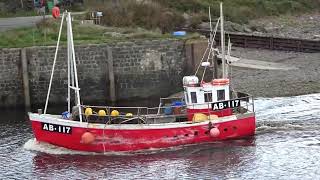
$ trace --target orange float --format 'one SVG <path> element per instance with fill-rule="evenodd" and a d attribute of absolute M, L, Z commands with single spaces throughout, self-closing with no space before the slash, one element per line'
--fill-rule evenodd
<path fill-rule="evenodd" d="M 84 144 L 90 144 L 94 142 L 95 138 L 95 136 L 91 133 L 89 132 L 85 132 L 81 137 L 81 142 Z"/>
<path fill-rule="evenodd" d="M 55 19 L 59 17 L 60 17 L 60 11 L 59 7 L 56 6 L 52 8 L 52 15 L 54 19 L 55 17 Z"/>
<path fill-rule="evenodd" d="M 200 86 L 202 87 L 206 87 L 211 86 L 211 83 L 209 82 L 201 81 Z"/>
<path fill-rule="evenodd" d="M 225 85 L 229 84 L 229 79 L 215 79 L 214 80 L 213 79 L 211 83 L 213 84 L 211 85 Z"/>
<path fill-rule="evenodd" d="M 220 134 L 220 132 L 218 128 L 215 127 L 211 129 L 210 132 L 210 136 L 213 137 L 218 137 Z"/>

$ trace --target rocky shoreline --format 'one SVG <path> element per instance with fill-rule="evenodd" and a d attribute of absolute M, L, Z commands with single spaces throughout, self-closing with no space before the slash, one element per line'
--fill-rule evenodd
<path fill-rule="evenodd" d="M 232 67 L 231 72 L 232 85 L 235 90 L 249 93 L 256 97 L 271 97 L 290 96 L 315 93 L 320 93 L 320 53 L 301 53 L 295 52 L 275 51 L 259 49 L 239 48 L 234 48 L 232 54 L 239 57 L 244 58 L 264 61 L 268 62 L 279 63 L 295 67 L 295 69 L 281 70 L 272 70 L 252 69 L 240 67 Z"/>
<path fill-rule="evenodd" d="M 256 35 L 263 34 L 269 36 L 279 37 L 292 38 L 305 39 L 316 40 L 320 40 L 320 31 L 319 27 L 320 21 L 320 13 L 313 13 L 311 14 L 307 14 L 292 16 L 270 17 L 250 21 L 249 26 L 262 31 L 253 33 Z"/>
<path fill-rule="evenodd" d="M 292 52 L 244 48 L 233 48 L 233 55 L 243 58 L 259 60 L 267 62 L 280 63 L 288 66 L 289 67 L 295 67 L 295 69 L 281 70 L 267 70 L 233 67 L 232 72 L 233 86 L 235 90 L 247 92 L 257 97 L 269 97 L 290 96 L 315 93 L 320 93 L 320 53 L 310 53 Z M 267 36 L 305 39 L 320 40 L 320 31 L 319 27 L 320 21 L 320 13 L 312 13 L 310 14 L 306 14 L 294 16 L 269 17 L 250 21 L 249 24 L 245 25 L 238 32 Z M 235 28 L 233 31 L 237 31 Z"/>
<path fill-rule="evenodd" d="M 252 62 L 256 63 L 251 67 L 259 67 L 254 65 L 260 64 L 265 65 L 265 69 L 259 68 L 260 69 L 255 68 L 243 67 L 232 66 L 229 71 L 231 79 L 231 90 L 245 92 L 254 96 L 255 97 L 266 97 L 270 98 L 275 97 L 282 97 L 293 96 L 317 93 L 320 93 L 320 53 L 308 53 L 292 52 L 268 50 L 263 49 L 241 48 L 234 47 L 232 51 L 233 56 L 241 57 L 245 60 L 242 61 Z M 172 97 L 179 97 L 183 96 L 183 91 L 169 96 Z M 276 70 L 269 70 L 272 69 L 276 69 L 276 66 L 280 67 Z M 284 66 L 288 66 L 287 70 Z"/>
<path fill-rule="evenodd" d="M 242 33 L 255 35 L 262 36 L 268 36 L 286 38 L 293 38 L 315 40 L 320 40 L 320 31 L 319 27 L 320 23 L 320 13 L 308 13 L 310 14 L 294 15 L 296 16 L 290 15 L 285 15 L 273 17 L 266 17 L 249 21 L 247 24 L 240 24 L 228 21 L 225 24 L 225 30 L 232 33 Z M 209 22 L 203 22 L 196 28 L 205 29 L 209 29 Z"/>

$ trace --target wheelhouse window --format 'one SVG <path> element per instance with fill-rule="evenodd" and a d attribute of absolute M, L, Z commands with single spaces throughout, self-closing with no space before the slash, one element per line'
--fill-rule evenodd
<path fill-rule="evenodd" d="M 185 99 L 186 103 L 189 103 L 189 97 L 187 92 L 185 92 Z"/>
<path fill-rule="evenodd" d="M 225 90 L 217 90 L 217 101 L 220 101 L 225 100 Z"/>
<path fill-rule="evenodd" d="M 192 92 L 190 93 L 191 97 L 191 102 L 193 103 L 197 103 L 197 96 L 196 92 Z"/>
<path fill-rule="evenodd" d="M 207 93 L 204 93 L 204 98 L 205 102 L 212 102 L 212 93 L 211 92 L 209 93 L 205 92 Z"/>

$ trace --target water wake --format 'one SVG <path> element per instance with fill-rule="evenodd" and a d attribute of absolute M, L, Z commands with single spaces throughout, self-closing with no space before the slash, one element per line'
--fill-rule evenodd
<path fill-rule="evenodd" d="M 306 95 L 290 97 L 272 98 L 259 98 L 255 100 L 255 104 L 257 119 L 258 122 L 265 121 L 273 121 L 271 120 L 280 121 L 306 121 L 320 118 L 320 94 L 309 94 L 311 95 Z"/>
<path fill-rule="evenodd" d="M 264 98 L 259 98 L 255 100 L 256 115 L 257 123 L 257 134 L 278 131 L 302 130 L 303 131 L 311 130 L 315 130 L 320 128 L 320 121 L 319 123 L 320 115 L 320 94 L 309 94 L 311 95 L 306 95 L 290 97 Z"/>
<path fill-rule="evenodd" d="M 33 139 L 29 139 L 24 145 L 23 148 L 27 150 L 32 151 L 40 152 L 55 155 L 95 155 L 116 156 L 116 155 L 123 156 L 127 156 L 143 154 L 153 154 L 162 152 L 175 151 L 180 149 L 183 147 L 177 147 L 158 149 L 152 148 L 150 149 L 137 151 L 131 152 L 108 152 L 102 153 L 92 152 L 88 152 L 72 150 L 65 148 L 53 145 L 48 143 L 42 142 L 37 141 L 34 137 Z"/>
<path fill-rule="evenodd" d="M 74 154 L 81 155 L 92 155 L 97 153 L 88 152 L 86 152 L 76 151 L 72 150 L 61 147 L 60 147 L 46 143 L 41 142 L 37 141 L 34 137 L 34 139 L 30 139 L 24 144 L 23 148 L 27 150 L 41 152 L 56 155 Z"/>

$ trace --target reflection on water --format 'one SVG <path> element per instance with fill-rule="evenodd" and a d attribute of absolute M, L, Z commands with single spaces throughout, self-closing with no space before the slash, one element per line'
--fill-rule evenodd
<path fill-rule="evenodd" d="M 320 140 L 319 124 L 320 114 L 320 94 L 281 98 L 260 98 L 255 101 L 258 125 L 255 137 L 247 139 L 219 142 L 160 150 L 154 150 L 132 153 L 115 153 L 103 154 L 86 153 L 68 150 L 43 143 L 36 142 L 33 137 L 29 122 L 22 120 L 26 117 L 22 111 L 6 111 L 1 117 L 0 130 L 0 160 L 3 164 L 0 168 L 0 178 L 55 179 L 98 179 L 102 178 L 108 179 L 199 179 L 317 179 L 320 175 Z"/>
<path fill-rule="evenodd" d="M 117 154 L 113 155 L 87 155 L 71 154 L 55 155 L 43 153 L 38 153 L 33 157 L 32 161 L 34 175 L 38 177 L 49 177 L 53 175 L 58 178 L 65 178 L 66 174 L 75 175 L 80 178 L 91 177 L 98 178 L 103 177 L 107 177 L 111 179 L 118 178 L 122 179 L 129 178 L 150 178 L 156 177 L 169 179 L 173 178 L 190 177 L 196 178 L 197 177 L 208 178 L 213 175 L 210 171 L 219 177 L 225 177 L 225 173 L 235 167 L 239 167 L 239 164 L 244 164 L 246 159 L 254 156 L 254 150 L 253 139 L 249 140 L 244 140 L 222 143 L 204 144 L 200 146 L 191 146 L 183 148 L 174 149 L 163 151 L 142 153 L 121 155 Z M 250 146 L 252 146 L 245 151 L 241 150 Z M 225 155 L 230 153 L 230 157 Z"/>
<path fill-rule="evenodd" d="M 129 177 L 137 177 L 151 178 L 155 177 L 164 178 L 177 178 L 182 176 L 191 177 L 205 177 L 210 174 L 206 171 L 211 170 L 221 177 L 223 177 L 226 170 L 230 170 L 230 168 L 239 166 L 242 162 L 243 156 L 252 156 L 252 152 L 254 155 L 254 148 L 252 148 L 253 152 L 247 151 L 249 152 L 244 154 L 241 150 L 245 146 L 251 146 L 253 141 L 245 140 L 240 142 L 231 142 L 224 144 L 219 143 L 215 144 L 205 144 L 198 147 L 196 146 L 192 146 L 154 153 L 146 152 L 146 154 L 141 153 L 135 154 L 117 155 L 91 155 L 85 156 L 76 154 L 72 155 L 49 155 L 41 153 L 34 156 L 33 161 L 34 170 L 38 173 L 42 174 L 51 169 L 61 172 L 68 172 L 73 169 L 77 169 L 76 171 L 81 173 L 84 177 L 92 175 L 94 177 L 107 177 L 111 179 L 118 178 L 123 179 Z M 231 156 L 224 156 L 227 152 Z M 96 172 L 93 175 L 92 171 Z"/>

